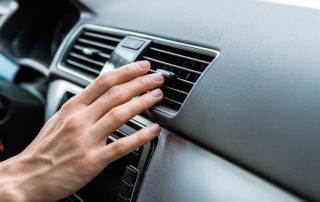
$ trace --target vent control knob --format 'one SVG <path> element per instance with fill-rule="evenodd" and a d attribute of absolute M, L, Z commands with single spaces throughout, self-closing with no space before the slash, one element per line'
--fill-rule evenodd
<path fill-rule="evenodd" d="M 177 78 L 178 77 L 175 73 L 162 69 L 157 69 L 156 72 L 160 73 L 164 76 L 166 80 L 172 80 Z"/>
<path fill-rule="evenodd" d="M 90 48 L 83 48 L 82 51 L 83 54 L 88 56 L 92 56 L 98 54 L 99 52 L 99 50 Z"/>

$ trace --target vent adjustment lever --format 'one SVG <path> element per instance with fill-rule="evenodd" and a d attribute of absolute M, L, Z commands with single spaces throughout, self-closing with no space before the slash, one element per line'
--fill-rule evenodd
<path fill-rule="evenodd" d="M 177 78 L 178 77 L 175 73 L 162 69 L 157 69 L 156 72 L 160 73 L 164 76 L 165 80 L 173 80 Z"/>

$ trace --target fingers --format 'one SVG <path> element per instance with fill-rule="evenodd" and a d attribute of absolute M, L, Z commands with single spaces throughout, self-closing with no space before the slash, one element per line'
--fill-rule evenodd
<path fill-rule="evenodd" d="M 162 91 L 160 89 L 156 89 L 124 104 L 118 106 L 112 109 L 106 114 L 99 119 L 91 128 L 93 133 L 99 135 L 103 139 L 122 125 L 135 116 L 150 108 L 157 103 L 162 99 L 163 95 Z"/>
<path fill-rule="evenodd" d="M 133 79 L 137 77 L 145 74 L 149 71 L 150 67 L 150 63 L 147 61 L 139 61 L 141 62 L 137 62 L 126 65 L 122 67 L 109 72 L 106 72 L 97 77 L 97 79 L 95 80 L 86 88 L 80 93 L 76 96 L 83 103 L 88 105 L 90 104 L 99 97 L 110 88 L 116 85 L 118 85 L 124 83 Z"/>
<path fill-rule="evenodd" d="M 112 87 L 101 96 L 97 99 L 88 107 L 88 111 L 93 119 L 95 121 L 102 117 L 107 112 L 114 107 L 124 103 L 141 94 L 153 89 L 163 84 L 164 80 L 163 76 L 159 73 L 154 73 L 156 74 L 145 75 L 134 79 L 126 83 Z"/>
<path fill-rule="evenodd" d="M 100 153 L 102 160 L 103 160 L 108 163 L 118 159 L 128 154 L 138 148 L 149 142 L 157 136 L 160 132 L 160 128 L 158 124 L 151 124 L 151 125 L 147 127 L 140 130 L 132 135 L 122 138 L 114 142 L 103 147 Z"/>

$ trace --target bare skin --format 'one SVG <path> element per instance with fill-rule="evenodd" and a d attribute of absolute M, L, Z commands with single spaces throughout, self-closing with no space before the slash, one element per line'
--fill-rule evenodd
<path fill-rule="evenodd" d="M 158 73 L 150 75 L 143 75 L 150 70 L 150 63 L 143 61 L 124 66 L 116 70 L 102 74 L 98 78 L 79 94 L 70 100 L 47 122 L 33 142 L 19 155 L 0 163 L 0 202 L 51 201 L 56 201 L 78 190 L 85 185 L 103 170 L 110 163 L 120 158 L 155 138 L 160 132 L 159 125 L 153 124 L 130 136 L 121 139 L 106 146 L 105 141 L 110 134 L 131 118 L 151 107 L 162 99 L 163 95 L 160 89 L 156 89 L 164 82 L 163 76 Z M 137 98 L 131 99 L 143 93 L 145 94 Z"/>

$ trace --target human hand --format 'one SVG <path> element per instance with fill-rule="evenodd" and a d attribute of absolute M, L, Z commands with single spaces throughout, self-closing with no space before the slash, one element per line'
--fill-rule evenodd
<path fill-rule="evenodd" d="M 45 125 L 33 142 L 19 155 L 0 163 L 0 201 L 56 201 L 78 190 L 89 182 L 111 162 L 122 157 L 156 137 L 160 131 L 160 127 L 156 124 L 147 127 L 134 134 L 107 145 L 106 138 L 119 127 L 136 115 L 148 109 L 161 100 L 163 95 L 160 89 L 155 89 L 165 81 L 160 73 L 145 75 L 150 69 L 150 63 L 143 61 L 130 64 L 110 72 L 104 73 L 80 93 L 69 100 Z M 133 98 L 152 89 L 152 91 L 134 99 Z"/>

